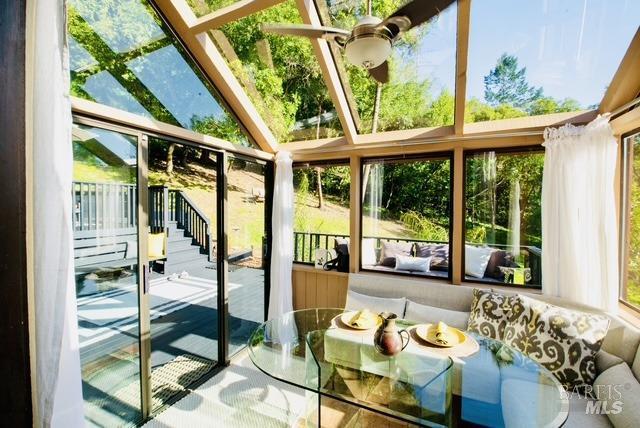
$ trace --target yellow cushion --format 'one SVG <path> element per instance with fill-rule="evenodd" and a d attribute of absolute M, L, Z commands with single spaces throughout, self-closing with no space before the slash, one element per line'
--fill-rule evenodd
<path fill-rule="evenodd" d="M 150 260 L 159 259 L 165 257 L 164 252 L 164 245 L 165 233 L 158 233 L 156 234 L 149 234 L 148 247 L 148 255 Z"/>

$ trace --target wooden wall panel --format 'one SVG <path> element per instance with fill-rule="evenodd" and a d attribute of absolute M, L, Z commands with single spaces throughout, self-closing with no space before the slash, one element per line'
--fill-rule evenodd
<path fill-rule="evenodd" d="M 292 276 L 293 286 L 293 303 L 296 310 L 308 308 L 322 308 L 326 307 L 335 308 L 341 308 L 345 306 L 348 281 L 348 274 L 334 271 L 327 272 L 315 269 L 312 267 L 304 265 L 294 265 Z"/>

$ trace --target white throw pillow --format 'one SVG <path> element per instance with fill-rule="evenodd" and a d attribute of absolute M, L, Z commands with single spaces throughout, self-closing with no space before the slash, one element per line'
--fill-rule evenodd
<path fill-rule="evenodd" d="M 407 256 L 397 255 L 396 260 L 395 270 L 400 270 L 420 272 L 429 272 L 431 263 L 432 257 L 425 257 L 427 258 Z"/>
<path fill-rule="evenodd" d="M 415 322 L 430 323 L 436 323 L 441 321 L 449 325 L 464 330 L 468 329 L 467 328 L 469 316 L 469 312 L 464 312 L 455 310 L 451 310 L 417 303 L 407 299 L 407 305 L 405 313 L 405 319 Z"/>
<path fill-rule="evenodd" d="M 477 247 L 469 245 L 465 245 L 465 274 L 477 278 L 483 278 L 492 253 L 497 250 L 487 247 Z"/>
<path fill-rule="evenodd" d="M 365 295 L 349 290 L 347 296 L 345 308 L 347 310 L 357 310 L 368 309 L 376 313 L 380 313 L 386 311 L 394 313 L 400 318 L 404 317 L 406 302 L 406 298 L 384 298 Z"/>
<path fill-rule="evenodd" d="M 362 261 L 362 265 L 375 265 L 377 260 L 375 250 L 375 239 L 370 238 L 362 239 L 361 253 Z"/>

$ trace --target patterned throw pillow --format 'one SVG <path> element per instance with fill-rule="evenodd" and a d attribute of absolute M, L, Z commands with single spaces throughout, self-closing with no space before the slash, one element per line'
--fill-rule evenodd
<path fill-rule="evenodd" d="M 539 363 L 552 372 L 562 385 L 568 389 L 584 387 L 593 383 L 596 376 L 595 357 L 607 332 L 610 322 L 609 318 L 603 315 L 591 314 L 559 307 L 526 296 L 518 295 L 513 298 L 512 317 L 504 332 L 503 342 L 515 348 Z"/>
<path fill-rule="evenodd" d="M 473 291 L 474 298 L 472 303 L 468 326 L 468 330 L 478 333 L 489 338 L 501 340 L 506 326 L 511 315 L 511 302 L 514 297 L 476 288 Z"/>

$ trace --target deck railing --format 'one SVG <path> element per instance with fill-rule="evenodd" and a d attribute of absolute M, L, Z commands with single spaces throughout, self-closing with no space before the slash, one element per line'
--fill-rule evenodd
<path fill-rule="evenodd" d="M 72 187 L 73 207 L 73 228 L 76 233 L 83 232 L 117 230 L 129 230 L 137 234 L 137 211 L 138 207 L 137 188 L 136 184 L 73 182 Z M 207 254 L 211 261 L 212 256 L 211 227 L 207 217 L 199 210 L 194 202 L 182 191 L 170 189 L 164 186 L 149 186 L 149 224 L 151 233 L 161 233 L 167 230 L 169 221 L 176 221 L 178 228 L 184 229 L 185 236 L 191 237 L 194 244 L 200 246 L 202 252 Z"/>
<path fill-rule="evenodd" d="M 73 213 L 73 231 L 78 232 L 82 231 L 135 229 L 137 225 L 137 186 L 133 184 L 107 183 L 94 183 L 77 181 L 72 183 Z"/>
<path fill-rule="evenodd" d="M 200 246 L 203 253 L 207 254 L 210 262 L 213 256 L 212 252 L 211 237 L 212 229 L 208 218 L 184 192 L 176 190 L 168 190 L 168 206 L 170 207 L 168 215 L 170 221 L 176 221 L 178 228 L 184 229 L 185 235 L 191 237 L 194 243 Z"/>
<path fill-rule="evenodd" d="M 316 248 L 329 249 L 333 248 L 335 238 L 349 238 L 349 235 L 314 233 L 294 231 L 294 262 L 310 264 L 314 264 L 314 251 Z M 541 284 L 541 249 L 534 246 L 521 246 L 521 252 L 525 259 L 524 261 L 526 266 L 531 269 L 531 284 Z M 363 236 L 363 239 L 375 239 L 374 246 L 376 250 L 380 249 L 382 241 L 395 242 L 418 243 L 448 244 L 448 241 L 409 239 L 393 237 L 367 236 Z M 510 246 L 503 244 L 489 244 L 490 247 L 499 249 L 508 250 Z M 477 243 L 467 242 L 468 245 L 482 245 Z"/>

